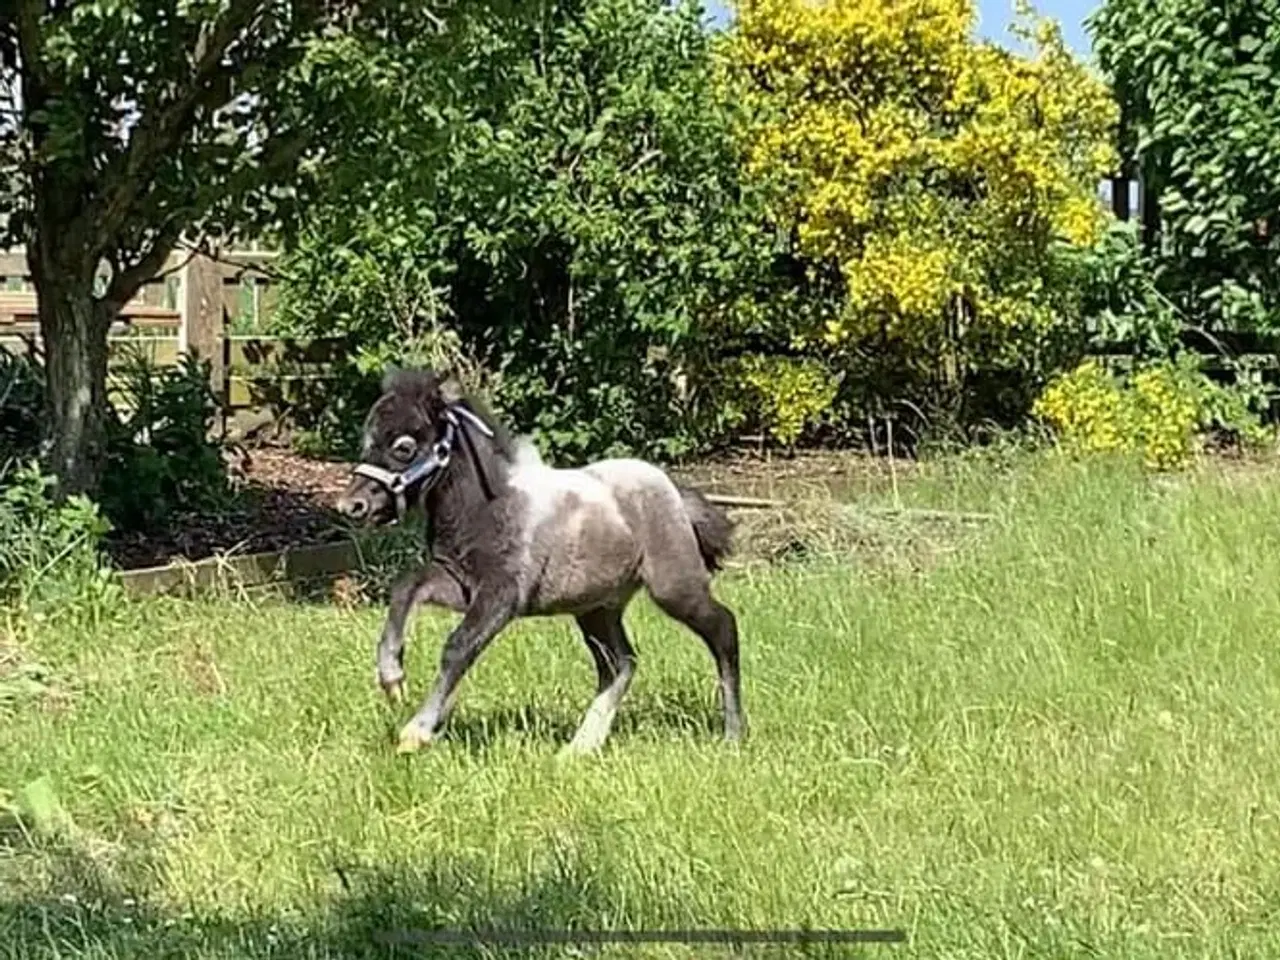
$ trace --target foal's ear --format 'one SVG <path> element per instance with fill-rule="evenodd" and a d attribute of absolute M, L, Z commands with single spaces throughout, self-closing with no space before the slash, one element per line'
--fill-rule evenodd
<path fill-rule="evenodd" d="M 390 393 L 399 389 L 402 381 L 407 371 L 394 366 L 390 366 L 385 369 L 382 379 L 380 387 L 382 393 Z"/>
<path fill-rule="evenodd" d="M 454 371 L 448 370 L 442 375 L 439 388 L 440 395 L 446 404 L 456 403 L 464 399 L 465 395 L 464 385 Z"/>

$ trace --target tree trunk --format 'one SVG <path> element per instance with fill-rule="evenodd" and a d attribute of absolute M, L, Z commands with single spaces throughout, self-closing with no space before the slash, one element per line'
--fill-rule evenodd
<path fill-rule="evenodd" d="M 56 268 L 43 269 L 32 266 L 39 302 L 39 316 L 47 379 L 46 398 L 48 442 L 46 458 L 49 469 L 58 476 L 60 494 L 92 493 L 98 486 L 106 455 L 106 420 L 108 413 L 106 392 L 108 312 L 92 295 L 92 278 L 74 278 Z"/>

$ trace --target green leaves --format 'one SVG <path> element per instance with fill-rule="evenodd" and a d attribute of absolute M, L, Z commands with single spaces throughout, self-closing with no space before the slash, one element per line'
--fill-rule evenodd
<path fill-rule="evenodd" d="M 554 453 L 577 457 L 610 449 L 641 451 L 693 443 L 682 412 L 652 398 L 671 394 L 671 379 L 712 334 L 706 316 L 744 291 L 770 257 L 768 246 L 751 240 L 759 228 L 751 194 L 742 187 L 731 129 L 733 109 L 715 90 L 709 46 L 697 4 L 642 0 L 560 0 L 496 14 L 482 10 L 458 24 L 446 56 L 423 48 L 367 45 L 347 63 L 348 83 L 364 96 L 362 115 L 348 114 L 318 181 L 322 197 L 307 212 L 306 227 L 287 265 L 296 279 L 286 293 L 289 322 L 300 332 L 351 334 L 388 357 L 411 342 L 414 330 L 457 331 L 460 349 L 487 363 L 497 400 L 522 429 L 536 428 Z M 368 89 L 363 79 L 375 71 L 400 78 L 393 88 Z M 407 288 L 439 295 L 402 298 L 387 286 L 393 278 Z M 336 250 L 361 263 L 336 269 Z M 667 347 L 666 360 L 648 361 L 651 347 Z"/>
<path fill-rule="evenodd" d="M 364 56 L 369 50 L 412 50 L 421 64 L 454 42 L 442 11 L 452 20 L 484 2 L 394 0 L 334 4 L 303 0 L 96 0 L 76 3 L 12 0 L 0 28 L 0 175 L 0 240 L 35 252 L 31 272 L 42 297 L 71 298 L 68 314 L 84 316 L 127 301 L 161 270 L 180 239 L 220 242 L 291 236 L 341 131 L 375 129 L 355 123 L 370 116 L 369 105 L 395 95 L 406 83 L 397 57 Z M 50 366 L 51 410 L 63 421 L 49 424 L 62 477 L 75 489 L 93 489 L 100 478 L 105 420 L 106 323 L 99 323 L 90 337 L 50 335 L 51 354 L 64 359 Z M 91 296 L 94 267 L 104 258 L 120 266 L 100 298 Z M 83 394 L 96 398 L 90 410 L 68 398 Z M 367 141 L 343 145 L 368 157 Z"/>
<path fill-rule="evenodd" d="M 62 803 L 49 776 L 42 776 L 27 783 L 20 789 L 14 806 L 19 816 L 37 836 L 49 839 L 68 837 L 74 832 L 74 823 Z"/>
<path fill-rule="evenodd" d="M 1262 237 L 1257 226 L 1280 211 L 1280 64 L 1275 55 L 1280 43 L 1280 0 L 1108 0 L 1090 20 L 1100 65 L 1112 80 L 1127 117 L 1128 148 L 1138 161 L 1143 177 L 1158 193 L 1165 239 L 1158 256 L 1171 268 L 1162 272 L 1166 292 L 1195 311 L 1193 320 L 1211 325 L 1241 322 L 1274 330 L 1280 322 L 1280 296 L 1275 230 Z M 1233 289 L 1249 292 L 1243 298 L 1227 291 Z"/>

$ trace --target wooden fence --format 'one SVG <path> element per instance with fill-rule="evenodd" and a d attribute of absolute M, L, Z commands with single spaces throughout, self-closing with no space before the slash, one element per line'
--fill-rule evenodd
<path fill-rule="evenodd" d="M 122 309 L 109 334 L 110 363 L 116 371 L 132 352 L 140 351 L 154 363 L 162 366 L 174 364 L 183 353 L 191 351 L 210 364 L 212 384 L 228 413 L 296 399 L 328 377 L 330 363 L 348 348 L 343 340 L 290 341 L 254 333 L 265 328 L 275 305 L 277 292 L 268 264 L 275 254 L 263 251 L 239 251 L 217 258 L 183 252 L 172 254 L 164 268 Z M 24 251 L 0 252 L 0 347 L 19 353 L 40 348 L 37 300 Z"/>

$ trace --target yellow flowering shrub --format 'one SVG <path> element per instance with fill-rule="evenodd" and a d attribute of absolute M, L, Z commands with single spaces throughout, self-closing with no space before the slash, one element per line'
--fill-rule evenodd
<path fill-rule="evenodd" d="M 1117 111 L 1107 89 L 1065 47 L 1058 26 L 1024 11 L 1023 33 L 1035 52 L 1024 57 L 974 38 L 974 0 L 739 0 L 734 30 L 722 47 L 724 67 L 740 98 L 750 105 L 742 134 L 751 174 L 775 185 L 777 217 L 792 228 L 800 254 L 812 262 L 838 264 L 845 286 L 844 303 L 812 336 L 832 347 L 873 335 L 889 335 L 916 345 L 922 358 L 930 357 L 943 338 L 962 340 L 966 331 L 1015 333 L 1057 322 L 1054 311 L 1046 308 L 1042 266 L 1054 242 L 1088 247 L 1101 233 L 1109 215 L 1095 193 L 1098 181 L 1114 169 L 1116 157 L 1111 145 Z"/>
<path fill-rule="evenodd" d="M 1121 379 L 1107 372 L 1098 361 L 1090 359 L 1051 383 L 1036 402 L 1034 412 L 1052 426 L 1065 447 L 1077 452 L 1094 453 L 1123 452 L 1141 454 L 1146 466 L 1155 469 L 1174 469 L 1185 465 L 1195 454 L 1197 437 L 1209 421 L 1211 385 L 1193 370 L 1164 361 L 1143 365 Z"/>
<path fill-rule="evenodd" d="M 1130 420 L 1131 410 L 1118 383 L 1097 361 L 1089 359 L 1068 373 L 1054 379 L 1036 401 L 1032 412 L 1052 426 L 1064 443 L 1082 451 L 1104 453 L 1132 449 L 1133 439 Z"/>
<path fill-rule="evenodd" d="M 1138 431 L 1145 459 L 1150 467 L 1170 468 L 1182 465 L 1193 455 L 1198 428 L 1202 425 L 1202 393 L 1182 378 L 1167 364 L 1157 364 L 1138 371 L 1130 379 L 1138 421 Z"/>
<path fill-rule="evenodd" d="M 806 427 L 816 423 L 835 400 L 839 380 L 815 359 L 752 355 L 737 360 L 731 373 L 733 379 L 747 388 L 749 398 L 744 406 L 758 418 L 763 428 L 784 446 L 792 446 L 800 437 Z"/>

